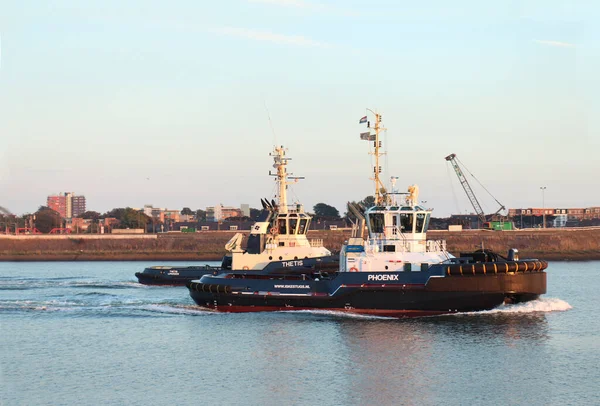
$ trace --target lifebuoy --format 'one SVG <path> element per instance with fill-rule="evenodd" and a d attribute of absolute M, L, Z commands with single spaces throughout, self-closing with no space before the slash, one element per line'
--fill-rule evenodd
<path fill-rule="evenodd" d="M 274 227 L 270 229 L 271 234 L 276 234 L 277 232 L 277 228 Z"/>
<path fill-rule="evenodd" d="M 348 270 L 351 272 L 358 272 L 358 269 L 357 268 L 353 266 L 354 267 L 352 267 Z"/>
<path fill-rule="evenodd" d="M 243 268 L 243 270 L 247 270 L 250 268 L 247 266 L 243 266 L 242 270 Z"/>

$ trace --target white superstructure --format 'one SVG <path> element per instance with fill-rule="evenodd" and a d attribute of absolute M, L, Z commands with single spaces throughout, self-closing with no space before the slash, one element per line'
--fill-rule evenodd
<path fill-rule="evenodd" d="M 311 216 L 304 212 L 303 206 L 298 203 L 288 206 L 287 199 L 287 189 L 289 185 L 295 183 L 302 178 L 289 176 L 286 168 L 290 158 L 286 157 L 286 150 L 281 146 L 275 148 L 271 154 L 276 172 L 270 174 L 275 177 L 278 192 L 276 197 L 277 201 L 262 200 L 264 210 L 262 218 L 253 225 L 246 248 L 242 248 L 243 235 L 239 232 L 226 244 L 226 249 L 231 252 L 232 260 L 232 270 L 261 270 L 273 261 L 284 261 L 283 266 L 302 266 L 302 260 L 330 256 L 331 252 L 322 245 L 322 240 L 308 240 L 307 235 L 310 226 Z"/>
<path fill-rule="evenodd" d="M 374 142 L 375 152 L 374 151 L 375 162 L 372 179 L 375 184 L 375 206 L 363 211 L 360 207 L 349 205 L 349 209 L 359 219 L 360 229 L 355 228 L 355 233 L 342 248 L 340 260 L 341 271 L 356 272 L 376 272 L 418 271 L 433 264 L 443 263 L 454 257 L 446 251 L 446 242 L 442 240 L 438 241 L 427 240 L 426 235 L 432 211 L 418 205 L 419 189 L 417 185 L 409 186 L 403 203 L 397 205 L 396 192 L 387 193 L 379 177 L 380 170 L 379 161 L 381 144 L 379 138 L 381 115 L 375 112 L 375 134 L 362 133 L 360 138 Z M 368 231 L 368 237 L 364 240 L 362 228 L 365 224 Z M 392 184 L 396 183 L 398 177 L 392 177 Z"/>

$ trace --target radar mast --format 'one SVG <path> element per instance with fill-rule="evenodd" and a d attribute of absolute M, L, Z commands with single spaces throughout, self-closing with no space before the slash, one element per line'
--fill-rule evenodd
<path fill-rule="evenodd" d="M 380 206 L 386 202 L 386 190 L 380 178 L 381 171 L 381 167 L 379 164 L 379 158 L 386 153 L 380 152 L 382 146 L 379 137 L 380 132 L 387 130 L 381 126 L 382 115 L 367 108 L 367 111 L 375 115 L 375 124 L 373 128 L 376 134 L 371 134 L 370 130 L 371 126 L 366 116 L 360 119 L 359 123 L 367 123 L 368 131 L 360 134 L 362 140 L 374 141 L 374 152 L 369 153 L 375 157 L 375 164 L 373 170 L 373 177 L 369 179 L 374 180 L 375 192 L 375 205 Z"/>
<path fill-rule="evenodd" d="M 287 149 L 282 146 L 274 147 L 274 151 L 270 153 L 274 160 L 273 166 L 277 171 L 276 175 L 270 172 L 270 176 L 275 176 L 278 187 L 278 194 L 277 198 L 278 204 L 278 211 L 283 214 L 288 212 L 287 197 L 287 187 L 291 184 L 297 183 L 299 179 L 304 179 L 304 177 L 294 177 L 287 173 L 286 168 L 288 161 L 292 159 L 285 156 Z"/>

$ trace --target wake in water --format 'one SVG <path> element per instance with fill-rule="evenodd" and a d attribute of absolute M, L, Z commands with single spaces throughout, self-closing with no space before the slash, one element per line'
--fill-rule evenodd
<path fill-rule="evenodd" d="M 130 300 L 120 300 L 111 302 L 99 303 L 90 303 L 60 300 L 34 300 L 12 301 L 0 301 L 0 312 L 54 312 L 79 313 L 83 316 L 131 316 L 133 317 L 141 315 L 189 315 L 193 316 L 211 314 L 219 314 L 196 306 L 168 303 L 145 303 L 139 300 L 132 299 Z"/>
<path fill-rule="evenodd" d="M 474 312 L 456 313 L 455 316 L 468 315 L 489 315 L 522 314 L 540 313 L 559 312 L 566 311 L 572 309 L 572 306 L 567 302 L 557 298 L 541 298 L 529 302 L 507 305 L 503 305 L 491 310 Z"/>
<path fill-rule="evenodd" d="M 184 305 L 162 304 L 145 304 L 147 305 L 138 306 L 133 309 L 136 309 L 153 313 L 170 314 L 178 314 L 195 316 L 200 315 L 215 314 L 219 313 L 205 309 L 199 307 L 194 305 Z"/>
<path fill-rule="evenodd" d="M 322 316 L 344 318 L 358 319 L 375 320 L 397 320 L 397 318 L 380 316 L 360 314 L 341 311 L 327 310 L 287 310 L 275 312 L 275 313 L 286 314 L 304 314 L 318 316 Z"/>
<path fill-rule="evenodd" d="M 506 305 L 490 310 L 471 312 L 465 312 L 434 316 L 424 316 L 420 318 L 435 318 L 449 316 L 472 316 L 495 315 L 506 315 L 529 314 L 545 313 L 566 311 L 572 309 L 571 305 L 565 301 L 557 298 L 541 298 L 536 300 L 524 303 Z M 317 316 L 324 316 L 342 318 L 373 320 L 398 320 L 398 318 L 358 314 L 340 311 L 322 310 L 293 310 L 291 311 L 282 311 L 278 313 L 311 314 Z"/>
<path fill-rule="evenodd" d="M 10 278 L 4 278 L 0 280 L 0 290 L 25 290 L 55 288 L 76 288 L 123 289 L 147 289 L 151 287 L 132 281 L 113 281 L 97 279 L 67 278 L 29 278 L 25 279 L 21 278 L 16 279 Z"/>

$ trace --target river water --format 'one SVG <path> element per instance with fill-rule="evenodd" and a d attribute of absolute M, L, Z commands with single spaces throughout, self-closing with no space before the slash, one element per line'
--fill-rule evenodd
<path fill-rule="evenodd" d="M 285 313 L 221 314 L 198 310 L 184 287 L 150 287 L 138 284 L 133 273 L 155 263 L 129 262 L 76 262 L 0 263 L 0 405 L 421 405 L 514 404 L 539 405 L 599 404 L 600 323 L 597 293 L 600 289 L 600 262 L 590 262 L 551 262 L 548 271 L 548 293 L 540 300 L 484 312 L 404 320 L 304 311 Z"/>

